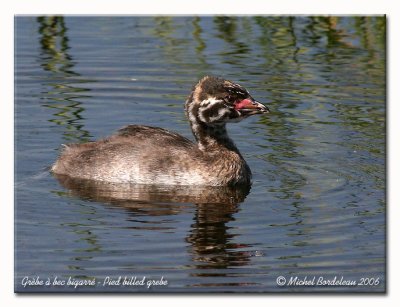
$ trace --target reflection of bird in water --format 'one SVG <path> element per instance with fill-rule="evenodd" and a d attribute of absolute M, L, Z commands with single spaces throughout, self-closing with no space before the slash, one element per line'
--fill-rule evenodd
<path fill-rule="evenodd" d="M 117 134 L 103 140 L 81 144 L 74 144 L 66 145 L 59 158 L 53 166 L 52 171 L 57 174 L 67 175 L 72 177 L 119 183 L 133 182 L 139 184 L 172 185 L 234 186 L 239 185 L 249 185 L 251 181 L 251 172 L 246 162 L 233 142 L 227 134 L 225 125 L 229 122 L 237 122 L 254 114 L 269 113 L 268 108 L 254 100 L 245 88 L 230 81 L 219 78 L 206 76 L 199 81 L 186 102 L 186 110 L 197 144 L 175 133 L 160 128 L 132 125 L 119 130 Z"/>
<path fill-rule="evenodd" d="M 241 203 L 249 192 L 250 186 L 226 187 L 179 186 L 155 185 L 141 185 L 130 183 L 113 183 L 91 180 L 74 178 L 64 175 L 55 175 L 61 185 L 70 190 L 71 194 L 86 199 L 107 203 L 118 204 L 125 203 L 144 202 L 181 203 L 196 203 L 200 204 L 209 203 L 225 205 Z"/>
<path fill-rule="evenodd" d="M 195 220 L 185 240 L 191 244 L 190 252 L 193 256 L 193 261 L 202 263 L 197 268 L 210 268 L 225 267 L 235 265 L 242 265 L 248 262 L 250 257 L 246 252 L 235 251 L 236 248 L 247 247 L 243 244 L 234 244 L 230 242 L 235 236 L 227 225 L 230 221 L 234 220 L 234 214 L 239 211 L 239 205 L 249 193 L 250 187 L 227 187 L 163 186 L 128 184 L 119 184 L 73 178 L 62 175 L 55 175 L 62 186 L 69 190 L 70 195 L 79 197 L 86 200 L 108 203 L 113 206 L 125 209 L 129 214 L 128 219 L 140 220 L 148 216 L 163 216 L 176 215 L 185 211 L 191 203 L 196 203 Z M 172 225 L 164 225 L 164 219 L 158 220 L 151 223 L 146 222 L 132 228 L 132 230 L 144 229 L 158 231 Z"/>
<path fill-rule="evenodd" d="M 218 205 L 212 204 L 198 204 L 196 210 L 194 220 L 194 224 L 192 224 L 190 234 L 186 237 L 187 242 L 191 243 L 191 252 L 193 260 L 197 269 L 219 269 L 234 266 L 241 266 L 247 264 L 250 260 L 250 256 L 248 252 L 244 251 L 238 251 L 237 248 L 245 248 L 250 246 L 243 244 L 238 244 L 233 242 L 235 235 L 227 224 L 234 220 L 234 214 L 240 210 L 237 204 Z M 213 272 L 192 274 L 202 276 L 212 276 Z"/>

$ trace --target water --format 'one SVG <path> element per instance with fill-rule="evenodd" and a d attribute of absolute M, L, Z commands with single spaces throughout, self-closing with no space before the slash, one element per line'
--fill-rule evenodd
<path fill-rule="evenodd" d="M 94 17 L 30 17 L 16 17 L 15 93 L 16 253 L 15 290 L 21 292 L 60 291 L 167 292 L 384 292 L 386 287 L 385 262 L 385 163 L 386 147 L 385 116 L 385 19 L 381 17 Z M 47 170 L 57 157 L 61 144 L 87 141 L 106 136 L 126 124 L 145 124 L 171 129 L 192 139 L 183 111 L 183 103 L 193 84 L 204 74 L 220 75 L 244 85 L 256 99 L 267 104 L 272 114 L 255 116 L 227 128 L 253 171 L 253 184 L 250 191 L 241 191 L 105 186 L 98 186 L 56 178 Z M 371 286 L 277 286 L 278 276 L 312 282 L 312 278 L 339 279 L 373 282 Z M 97 286 L 23 286 L 25 276 L 42 280 L 95 280 Z M 103 285 L 103 281 L 118 280 L 119 276 L 168 281 L 168 285 L 140 286 Z"/>

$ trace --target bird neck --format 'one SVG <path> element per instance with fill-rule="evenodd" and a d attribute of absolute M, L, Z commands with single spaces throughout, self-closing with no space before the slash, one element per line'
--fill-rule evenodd
<path fill-rule="evenodd" d="M 203 151 L 212 151 L 224 149 L 238 153 L 240 156 L 240 154 L 236 146 L 232 140 L 228 135 L 225 124 L 221 124 L 207 125 L 201 122 L 191 122 L 191 127 L 194 135 L 197 141 L 199 149 Z"/>

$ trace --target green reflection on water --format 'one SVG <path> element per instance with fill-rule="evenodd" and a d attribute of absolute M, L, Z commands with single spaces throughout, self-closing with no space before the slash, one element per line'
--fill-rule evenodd
<path fill-rule="evenodd" d="M 90 137 L 89 132 L 84 129 L 83 118 L 81 114 L 85 110 L 78 99 L 89 97 L 83 94 L 91 89 L 76 86 L 76 84 L 82 85 L 90 81 L 82 79 L 70 81 L 71 78 L 78 78 L 79 74 L 73 71 L 75 64 L 68 52 L 70 48 L 64 17 L 60 16 L 48 16 L 46 17 L 38 17 L 37 21 L 39 24 L 40 43 L 42 52 L 40 56 L 41 67 L 50 74 L 43 82 L 43 86 L 46 87 L 45 93 L 42 98 L 48 102 L 41 104 L 45 107 L 55 109 L 54 118 L 49 120 L 57 125 L 66 127 L 62 137 L 69 142 L 81 142 L 88 141 Z"/>

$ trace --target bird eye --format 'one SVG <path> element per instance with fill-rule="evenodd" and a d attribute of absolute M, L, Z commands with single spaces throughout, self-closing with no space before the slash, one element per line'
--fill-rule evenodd
<path fill-rule="evenodd" d="M 224 100 L 227 102 L 231 102 L 232 100 L 232 96 L 230 95 L 226 95 L 228 96 L 225 96 Z"/>

